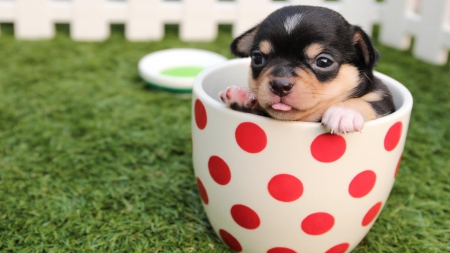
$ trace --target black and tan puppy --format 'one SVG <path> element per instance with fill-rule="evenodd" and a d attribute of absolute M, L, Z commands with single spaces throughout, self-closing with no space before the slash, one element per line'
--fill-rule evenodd
<path fill-rule="evenodd" d="M 307 6 L 288 6 L 275 11 L 259 24 L 234 40 L 231 45 L 232 53 L 240 57 L 251 57 L 251 70 L 248 88 L 244 87 L 231 86 L 220 94 L 222 100 L 233 109 L 269 116 L 280 120 L 320 122 L 333 133 L 345 133 L 361 131 L 365 122 L 394 112 L 394 106 L 391 94 L 385 85 L 373 75 L 373 70 L 378 58 L 378 53 L 372 44 L 369 37 L 360 27 L 349 24 L 340 14 L 327 8 Z"/>

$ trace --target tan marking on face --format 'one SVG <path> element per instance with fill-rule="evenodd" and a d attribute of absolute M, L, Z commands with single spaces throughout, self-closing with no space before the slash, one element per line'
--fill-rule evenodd
<path fill-rule="evenodd" d="M 329 87 L 327 92 L 328 98 L 336 97 L 337 96 L 341 99 L 346 98 L 352 90 L 360 84 L 361 80 L 358 69 L 354 66 L 349 64 L 343 64 L 340 68 L 339 72 L 336 78 L 323 85 Z"/>
<path fill-rule="evenodd" d="M 264 71 L 255 82 L 256 94 L 261 107 L 265 109 L 271 116 L 277 119 L 283 120 L 316 121 L 320 120 L 326 109 L 335 104 L 346 100 L 352 90 L 359 84 L 360 80 L 359 73 L 356 67 L 348 64 L 341 65 L 337 76 L 332 80 L 326 83 L 321 83 L 310 70 L 300 69 L 297 70 L 297 76 L 292 93 L 286 96 L 281 98 L 282 102 L 295 108 L 288 112 L 282 112 L 271 109 L 272 104 L 280 102 L 280 98 L 271 92 L 269 82 L 274 79 L 269 75 L 270 71 Z M 366 98 L 368 99 L 375 99 L 375 95 Z"/>
<path fill-rule="evenodd" d="M 275 95 L 271 92 L 270 87 L 270 82 L 272 78 L 269 73 L 273 70 L 273 67 L 268 67 L 270 68 L 265 69 L 260 73 L 259 77 L 255 80 L 253 80 L 253 84 L 252 85 L 254 88 L 254 92 L 257 96 L 258 97 L 258 101 L 268 101 Z M 268 103 L 264 103 L 264 105 L 260 103 L 263 108 L 266 109 L 265 107 Z"/>
<path fill-rule="evenodd" d="M 337 101 L 343 101 L 354 88 L 359 84 L 360 80 L 359 73 L 356 67 L 348 64 L 342 64 L 337 75 L 334 79 L 325 83 L 320 82 L 312 72 L 308 71 L 302 71 L 300 75 L 300 80 L 294 85 L 298 85 L 300 89 L 296 89 L 295 91 L 301 93 L 297 95 L 303 97 L 299 103 L 302 103 L 304 109 L 308 109 L 324 103 L 334 103 Z M 296 98 L 293 102 L 297 101 Z"/>
<path fill-rule="evenodd" d="M 257 88 L 258 85 L 257 80 L 253 79 L 252 75 L 252 71 L 250 67 L 249 71 L 248 80 L 248 85 L 251 91 L 255 94 L 256 94 Z"/>
<path fill-rule="evenodd" d="M 324 47 L 322 45 L 315 43 L 306 48 L 305 51 L 306 56 L 310 59 L 313 59 L 318 55 L 324 50 Z"/>
<path fill-rule="evenodd" d="M 270 42 L 266 40 L 262 41 L 259 45 L 260 50 L 263 54 L 268 55 L 271 51 L 272 53 L 273 48 Z"/>

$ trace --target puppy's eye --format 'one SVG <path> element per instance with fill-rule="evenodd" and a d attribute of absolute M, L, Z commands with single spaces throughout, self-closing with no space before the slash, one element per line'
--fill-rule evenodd
<path fill-rule="evenodd" d="M 320 68 L 326 68 L 330 66 L 334 63 L 331 59 L 324 57 L 320 57 L 318 58 L 317 59 L 315 65 Z"/>
<path fill-rule="evenodd" d="M 257 67 L 261 66 L 265 64 L 265 59 L 263 55 L 258 51 L 254 51 L 252 54 L 251 59 L 252 57 L 252 65 Z"/>

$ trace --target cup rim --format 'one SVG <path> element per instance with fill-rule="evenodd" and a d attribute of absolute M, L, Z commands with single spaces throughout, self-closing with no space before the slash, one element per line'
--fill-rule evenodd
<path fill-rule="evenodd" d="M 248 66 L 250 63 L 250 58 L 240 58 L 226 61 L 226 62 L 207 68 L 198 74 L 194 81 L 193 88 L 193 93 L 204 103 L 215 108 L 217 110 L 222 113 L 228 114 L 233 117 L 241 118 L 243 117 L 253 122 L 268 123 L 272 123 L 277 122 L 277 124 L 291 124 L 307 126 L 318 126 L 321 124 L 317 122 L 291 121 L 283 121 L 274 119 L 270 117 L 264 117 L 249 113 L 244 113 L 230 109 L 223 103 L 208 95 L 203 88 L 202 83 L 206 77 L 224 67 L 246 63 Z M 412 110 L 413 102 L 413 98 L 410 92 L 403 84 L 391 77 L 378 71 L 374 71 L 374 75 L 380 79 L 388 81 L 387 85 L 388 87 L 392 86 L 400 91 L 401 97 L 399 98 L 404 100 L 399 108 L 394 112 L 388 115 L 366 122 L 365 123 L 365 127 L 369 127 L 373 125 L 380 124 L 387 122 L 391 122 L 399 117 L 408 113 Z"/>

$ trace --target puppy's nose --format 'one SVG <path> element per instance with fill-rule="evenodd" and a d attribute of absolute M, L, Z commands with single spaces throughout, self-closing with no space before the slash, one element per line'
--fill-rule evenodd
<path fill-rule="evenodd" d="M 279 96 L 282 97 L 287 95 L 292 91 L 293 85 L 289 80 L 283 79 L 275 79 L 270 82 L 270 88 L 271 90 L 274 94 Z"/>

